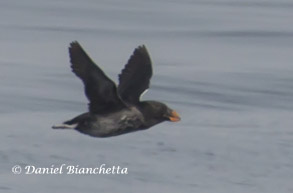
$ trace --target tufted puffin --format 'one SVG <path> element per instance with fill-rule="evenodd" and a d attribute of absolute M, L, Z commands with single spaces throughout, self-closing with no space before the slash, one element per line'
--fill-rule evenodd
<path fill-rule="evenodd" d="M 109 137 L 124 134 L 131 132 L 144 130 L 164 121 L 170 121 L 175 122 L 180 121 L 179 115 L 173 110 L 163 103 L 155 101 L 140 101 L 140 97 L 149 87 L 152 74 L 152 63 L 146 47 L 143 45 L 136 48 L 119 76 L 119 84 L 117 88 L 115 84 L 93 61 L 76 40 L 70 44 L 69 49 L 71 68 L 74 74 L 81 79 L 84 85 L 85 94 L 89 102 L 88 107 L 89 111 L 78 116 L 59 125 L 55 125 L 51 128 L 58 129 L 74 129 L 82 133 L 95 137 Z"/>

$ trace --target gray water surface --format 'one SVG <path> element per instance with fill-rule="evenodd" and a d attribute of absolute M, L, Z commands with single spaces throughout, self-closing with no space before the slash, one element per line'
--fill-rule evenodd
<path fill-rule="evenodd" d="M 86 0 L 82 1 L 56 0 L 49 1 L 41 0 L 2 0 L 0 4 L 0 86 L 0 127 L 0 192 L 18 193 L 49 192 L 94 193 L 98 192 L 145 193 L 153 192 L 248 193 L 293 193 L 293 122 L 292 118 L 293 104 L 293 10 L 293 2 L 289 0 L 252 0 L 248 1 L 234 0 L 215 0 L 203 1 L 199 0 L 145 1 Z M 71 73 L 67 48 L 72 40 L 78 40 L 96 62 L 111 78 L 117 82 L 117 76 L 137 45 L 146 44 L 153 61 L 154 74 L 149 91 L 143 98 L 157 100 L 167 103 L 181 115 L 182 121 L 176 124 L 168 122 L 160 124 L 148 130 L 106 139 L 92 138 L 74 131 L 59 131 L 51 129 L 52 125 L 73 117 L 87 110 L 87 101 L 83 93 L 83 86 L 80 80 Z M 14 165 L 44 167 L 59 166 L 63 164 L 84 167 L 98 167 L 103 163 L 109 166 L 117 165 L 128 168 L 128 175 L 74 175 L 58 174 L 38 175 L 12 174 L 11 169 Z"/>

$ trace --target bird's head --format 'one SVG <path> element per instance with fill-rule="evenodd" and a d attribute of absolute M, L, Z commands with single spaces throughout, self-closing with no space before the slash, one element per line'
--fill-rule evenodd
<path fill-rule="evenodd" d="M 140 103 L 140 109 L 144 116 L 146 122 L 149 127 L 159 123 L 165 121 L 177 122 L 181 120 L 181 119 L 178 113 L 174 110 L 170 108 L 166 105 L 163 103 L 155 101 L 145 101 Z"/>

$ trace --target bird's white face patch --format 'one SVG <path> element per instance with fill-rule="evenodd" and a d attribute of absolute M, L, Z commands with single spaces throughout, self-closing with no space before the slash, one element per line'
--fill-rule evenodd
<path fill-rule="evenodd" d="M 140 101 L 143 96 L 148 90 L 147 88 L 140 96 L 139 99 Z"/>

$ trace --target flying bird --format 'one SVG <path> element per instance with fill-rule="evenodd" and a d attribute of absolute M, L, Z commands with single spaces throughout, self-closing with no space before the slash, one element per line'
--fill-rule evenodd
<path fill-rule="evenodd" d="M 152 75 L 152 63 L 146 47 L 143 45 L 136 48 L 119 76 L 119 84 L 117 88 L 115 84 L 93 61 L 76 40 L 70 44 L 69 49 L 71 68 L 74 74 L 81 79 L 84 85 L 85 94 L 89 102 L 88 106 L 89 112 L 84 113 L 70 120 L 66 121 L 62 124 L 53 126 L 54 129 L 74 129 L 82 133 L 95 137 L 109 137 L 124 134 L 131 132 L 144 130 L 164 121 L 169 121 L 176 122 L 181 120 L 176 111 L 173 110 L 163 103 L 156 101 L 140 101 L 140 96 L 149 88 Z"/>

